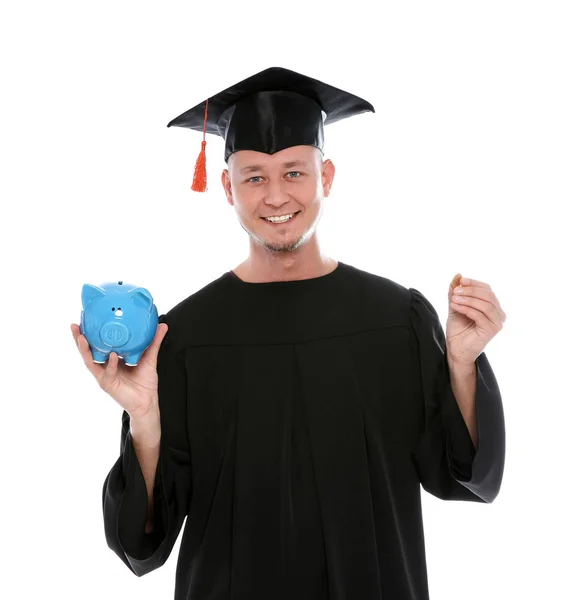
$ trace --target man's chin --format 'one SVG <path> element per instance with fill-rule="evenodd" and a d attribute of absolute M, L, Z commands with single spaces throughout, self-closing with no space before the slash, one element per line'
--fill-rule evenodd
<path fill-rule="evenodd" d="M 262 243 L 263 247 L 270 251 L 275 252 L 293 252 L 297 250 L 301 245 L 301 238 L 290 242 L 278 243 L 273 243 L 263 240 Z"/>
<path fill-rule="evenodd" d="M 257 244 L 272 252 L 293 252 L 299 249 L 307 240 L 307 232 L 303 232 L 302 234 L 293 236 L 293 238 L 278 242 L 258 234 L 259 233 L 250 231 L 241 223 L 241 225 L 246 232 L 252 239 Z"/>

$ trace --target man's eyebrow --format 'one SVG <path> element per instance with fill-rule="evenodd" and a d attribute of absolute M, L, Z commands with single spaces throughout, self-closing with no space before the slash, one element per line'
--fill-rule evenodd
<path fill-rule="evenodd" d="M 291 168 L 299 166 L 304 168 L 308 167 L 308 163 L 303 160 L 294 160 L 283 163 L 283 169 Z M 251 165 L 242 168 L 240 171 L 241 174 L 246 174 L 256 172 L 263 170 L 266 166 L 259 164 Z"/>
<path fill-rule="evenodd" d="M 243 174 L 259 171 L 263 169 L 265 165 L 261 165 L 257 164 L 258 165 L 253 165 L 247 166 L 241 169 L 240 168 L 240 173 Z"/>
<path fill-rule="evenodd" d="M 304 168 L 308 167 L 308 165 L 306 161 L 302 160 L 292 160 L 294 161 L 289 161 L 284 163 L 283 166 L 285 168 L 290 168 L 298 166 L 304 167 Z"/>

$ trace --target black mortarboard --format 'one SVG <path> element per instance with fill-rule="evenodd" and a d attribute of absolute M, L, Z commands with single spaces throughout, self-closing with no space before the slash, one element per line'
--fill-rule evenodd
<path fill-rule="evenodd" d="M 372 105 L 361 98 L 317 80 L 281 67 L 272 67 L 250 77 L 209 98 L 170 121 L 167 126 L 180 126 L 204 132 L 201 152 L 196 165 L 192 190 L 206 192 L 205 148 L 205 132 L 220 135 L 225 141 L 225 161 L 234 152 L 241 150 L 252 150 L 272 154 L 288 147 L 299 145 L 311 145 L 323 150 L 324 140 L 323 126 L 368 111 L 375 112 Z"/>

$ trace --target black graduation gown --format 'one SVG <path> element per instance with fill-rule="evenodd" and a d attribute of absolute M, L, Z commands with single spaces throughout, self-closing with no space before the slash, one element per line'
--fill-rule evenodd
<path fill-rule="evenodd" d="M 333 272 L 314 279 L 247 284 L 229 271 L 159 317 L 170 326 L 158 356 L 159 397 L 162 426 L 161 448 L 154 493 L 154 533 L 144 534 L 147 511 L 146 488 L 128 430 L 128 414 L 122 416 L 121 455 L 109 473 L 102 489 L 106 542 L 138 577 L 164 565 L 187 516 L 177 564 L 175 600 L 427 600 L 428 592 L 420 488 L 442 499 L 491 503 L 499 492 L 504 468 L 505 436 L 502 400 L 493 371 L 484 352 L 478 357 L 476 402 L 479 442 L 476 452 L 450 386 L 444 332 L 434 308 L 420 292 L 341 262 Z"/>

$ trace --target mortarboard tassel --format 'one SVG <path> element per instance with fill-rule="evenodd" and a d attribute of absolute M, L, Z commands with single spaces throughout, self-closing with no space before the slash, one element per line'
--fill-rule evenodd
<path fill-rule="evenodd" d="M 206 125 L 208 110 L 208 99 L 206 105 L 204 120 L 203 140 L 201 150 L 196 162 L 193 181 L 191 188 L 193 191 L 200 192 L 207 192 L 206 152 L 205 151 L 206 143 L 205 137 L 206 131 Z"/>

